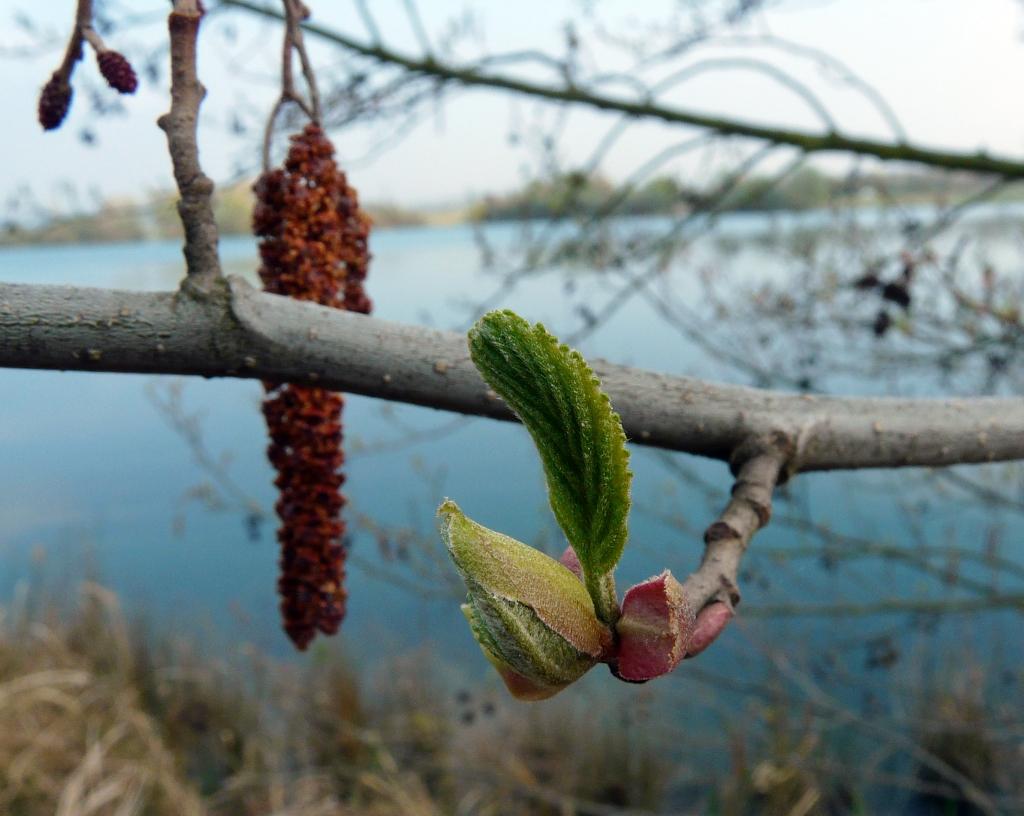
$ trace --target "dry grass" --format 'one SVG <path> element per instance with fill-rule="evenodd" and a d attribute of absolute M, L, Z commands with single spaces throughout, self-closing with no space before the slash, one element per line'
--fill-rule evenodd
<path fill-rule="evenodd" d="M 661 770 L 654 750 L 627 734 L 612 738 L 582 712 L 562 708 L 553 718 L 497 706 L 493 700 L 438 694 L 416 655 L 398 659 L 374 686 L 373 700 L 364 700 L 357 680 L 339 658 L 326 655 L 305 670 L 244 650 L 227 662 L 200 656 L 188 642 L 130 631 L 114 595 L 89 582 L 72 610 L 51 605 L 32 613 L 0 612 L 0 812 L 6 816 L 245 816 L 251 814 L 282 816 L 433 816 L 443 814 L 549 814 L 618 812 L 619 806 L 657 808 Z M 594 750 L 573 749 L 582 737 Z"/>
<path fill-rule="evenodd" d="M 976 665 L 968 663 L 944 673 L 945 683 L 928 695 L 918 714 L 917 741 L 924 749 L 958 774 L 960 779 L 943 778 L 930 767 L 919 767 L 916 772 L 923 788 L 920 799 L 925 805 L 952 815 L 984 813 L 983 809 L 964 799 L 964 792 L 968 785 L 982 791 L 997 791 L 996 806 L 1005 803 L 1012 812 L 1024 812 L 1024 731 L 1019 696 L 1011 689 L 1001 694 L 992 694 L 991 682 Z M 997 698 L 994 705 L 988 701 L 992 697 Z"/>
<path fill-rule="evenodd" d="M 59 816 L 126 815 L 144 812 L 190 816 L 205 813 L 198 791 L 185 780 L 155 718 L 146 710 L 140 689 L 135 685 L 132 649 L 114 598 L 99 586 L 89 585 L 83 590 L 83 603 L 75 622 L 55 626 L 56 621 L 7 620 L 0 641 L 0 812 L 14 816 L 55 813 Z"/>
<path fill-rule="evenodd" d="M 1024 754 L 1018 694 L 986 701 L 983 678 L 975 673 L 923 692 L 918 712 L 896 729 L 932 762 L 928 767 L 888 761 L 900 752 L 870 736 L 870 750 L 836 742 L 853 715 L 824 701 L 799 703 L 774 686 L 763 700 L 733 714 L 722 732 L 697 734 L 658 722 L 657 710 L 644 711 L 645 690 L 631 695 L 630 709 L 607 711 L 604 719 L 577 693 L 538 707 L 511 703 L 488 689 L 446 690 L 429 677 L 430 655 L 408 654 L 379 667 L 373 677 L 355 675 L 339 655 L 324 650 L 305 667 L 274 661 L 245 647 L 229 657 L 204 655 L 188 640 L 130 629 L 112 593 L 89 582 L 69 607 L 35 600 L 0 612 L 0 813 L 4 816 L 415 816 L 570 816 L 671 813 L 788 816 L 869 813 L 887 787 L 907 793 L 929 812 L 969 813 L 960 790 L 934 768 L 950 768 L 1004 807 L 1024 802 Z M 724 758 L 712 772 L 695 762 L 717 738 Z"/>

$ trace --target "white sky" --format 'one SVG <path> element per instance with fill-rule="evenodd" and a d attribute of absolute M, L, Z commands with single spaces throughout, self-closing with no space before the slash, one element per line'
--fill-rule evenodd
<path fill-rule="evenodd" d="M 913 140 L 940 147 L 990 151 L 1024 157 L 1024 2 L 1009 0 L 785 0 L 751 18 L 742 30 L 750 34 L 768 33 L 829 51 L 884 94 Z M 163 137 L 153 122 L 167 107 L 166 95 L 148 87 L 125 101 L 126 115 L 97 122 L 98 146 L 86 148 L 76 136 L 89 123 L 87 98 L 80 91 L 68 122 L 60 132 L 42 134 L 35 113 L 38 91 L 61 56 L 62 42 L 39 58 L 0 58 L 0 108 L 7 113 L 2 136 L 6 158 L 0 177 L 0 206 L 17 188 L 27 185 L 46 205 L 67 208 L 69 179 L 80 193 L 93 190 L 105 196 L 134 196 L 173 185 Z M 522 181 L 536 155 L 507 141 L 509 128 L 554 123 L 556 109 L 492 92 L 467 90 L 396 146 L 371 161 L 350 161 L 388 133 L 343 133 L 337 140 L 339 152 L 364 200 L 417 204 L 464 201 L 471 195 L 512 188 Z M 279 48 L 277 28 L 267 25 L 242 25 L 235 47 L 225 42 L 223 27 L 235 15 L 211 22 L 204 33 L 201 69 L 209 90 L 201 131 L 202 158 L 208 173 L 218 180 L 229 177 L 240 162 L 254 164 L 252 141 L 229 136 L 225 111 L 240 97 L 256 112 L 270 107 L 274 87 L 257 79 L 273 80 Z M 462 10 L 472 8 L 487 47 L 497 51 L 533 48 L 559 51 L 564 21 L 580 14 L 581 0 L 460 0 L 419 0 L 420 11 L 433 38 Z M 819 122 L 803 101 L 757 74 L 722 70 L 694 78 L 665 98 L 676 105 L 768 123 L 816 128 Z M 819 92 L 842 129 L 861 135 L 889 136 L 885 122 L 863 97 L 792 57 L 780 61 Z M 608 175 L 621 179 L 653 153 L 685 135 L 655 124 L 635 127 L 601 166 Z M 19 11 L 62 33 L 73 12 L 73 0 L 0 0 L 0 46 L 16 46 L 26 39 L 10 22 Z M 580 163 L 614 119 L 605 114 L 572 113 L 559 154 L 568 165 Z M 637 31 L 636 9 L 653 18 L 659 9 L 680 5 L 665 1 L 595 0 L 604 21 L 623 34 Z M 368 0 L 389 43 L 413 51 L 416 47 L 400 0 Z M 360 36 L 366 36 L 350 0 L 310 0 L 318 20 Z M 162 22 L 132 35 L 130 40 L 156 42 Z M 753 53 L 720 48 L 696 50 L 690 60 L 704 56 Z M 161 17 L 168 4 L 151 0 L 134 7 Z M 325 82 L 337 54 L 322 51 Z M 91 56 L 77 70 L 84 76 L 97 74 Z M 245 58 L 228 59 L 233 48 Z"/>

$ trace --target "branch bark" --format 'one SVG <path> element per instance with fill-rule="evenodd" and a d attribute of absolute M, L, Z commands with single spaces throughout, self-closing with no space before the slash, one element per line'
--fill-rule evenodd
<path fill-rule="evenodd" d="M 207 292 L 189 286 L 176 293 L 147 293 L 73 287 L 0 284 L 0 367 L 234 377 L 302 383 L 462 413 L 511 420 L 513 415 L 483 382 L 470 361 L 464 335 L 385 321 L 259 292 L 238 278 L 218 279 Z M 878 467 L 933 466 L 1024 459 L 1024 400 L 1007 398 L 933 399 L 863 398 L 798 395 L 722 384 L 630 368 L 598 360 L 592 363 L 633 442 L 730 461 L 747 440 L 782 438 L 792 441 L 786 464 L 787 472 Z"/>
<path fill-rule="evenodd" d="M 972 153 L 940 150 L 906 142 L 890 142 L 855 137 L 838 132 L 817 133 L 765 126 L 741 120 L 714 116 L 660 104 L 651 99 L 632 100 L 609 96 L 572 85 L 557 87 L 468 67 L 443 63 L 431 56 L 419 58 L 400 53 L 381 44 L 366 44 L 319 24 L 305 22 L 303 26 L 308 32 L 362 56 L 446 83 L 503 90 L 556 102 L 571 103 L 622 114 L 631 117 L 699 127 L 724 135 L 742 136 L 794 147 L 806 153 L 823 152 L 839 152 L 873 157 L 885 161 L 903 161 L 949 170 L 963 170 L 995 175 L 1008 179 L 1024 178 L 1024 160 L 991 155 L 983 151 Z M 262 16 L 283 20 L 280 12 L 252 0 L 221 0 L 221 5 L 243 9 Z"/>
<path fill-rule="evenodd" d="M 701 607 L 714 598 L 735 607 L 740 601 L 737 579 L 739 564 L 753 535 L 770 521 L 772 495 L 788 459 L 784 441 L 779 438 L 779 445 L 769 444 L 746 459 L 739 467 L 729 502 L 717 520 L 708 527 L 704 534 L 705 550 L 700 568 L 684 584 L 684 593 L 701 601 L 697 606 Z"/>
<path fill-rule="evenodd" d="M 683 582 L 682 593 L 694 609 L 699 610 L 694 632 L 689 645 L 687 657 L 692 657 L 701 653 L 718 637 L 733 616 L 741 598 L 738 583 L 739 565 L 754 534 L 770 521 L 772 497 L 776 485 L 785 480 L 787 467 L 794 455 L 794 440 L 780 433 L 775 433 L 766 438 L 749 437 L 736 447 L 731 464 L 737 475 L 729 501 L 717 520 L 708 527 L 704 535 L 705 548 L 700 566 Z"/>
<path fill-rule="evenodd" d="M 66 81 L 70 80 L 75 64 L 84 57 L 83 49 L 84 33 L 85 29 L 92 29 L 92 19 L 93 13 L 92 0 L 78 0 L 76 8 L 75 21 L 69 39 L 62 62 L 57 71 Z"/>

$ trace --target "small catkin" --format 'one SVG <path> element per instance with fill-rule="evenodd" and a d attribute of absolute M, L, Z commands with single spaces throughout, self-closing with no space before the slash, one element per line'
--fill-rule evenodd
<path fill-rule="evenodd" d="M 127 58 L 118 52 L 110 50 L 106 50 L 97 55 L 97 61 L 100 72 L 110 86 L 122 94 L 132 94 L 137 90 L 138 82 L 136 74 Z"/>
<path fill-rule="evenodd" d="M 344 564 L 343 477 L 342 395 L 317 387 L 265 382 L 266 397 L 262 406 L 270 438 L 268 456 L 277 473 L 280 557 L 279 590 L 284 629 L 299 649 L 305 649 L 319 631 L 329 635 L 337 631 L 345 612 Z M 283 167 L 264 173 L 255 185 L 257 201 L 252 226 L 260 240 L 260 275 L 266 291 L 335 308 L 368 313 L 372 307 L 363 287 L 369 260 L 368 243 L 369 219 L 359 208 L 357 197 L 333 159 L 333 146 L 319 127 L 311 124 L 294 137 Z"/>
<path fill-rule="evenodd" d="M 53 130 L 59 127 L 65 119 L 70 107 L 73 91 L 67 79 L 60 72 L 55 72 L 43 88 L 40 95 L 38 106 L 38 119 L 44 130 Z"/>

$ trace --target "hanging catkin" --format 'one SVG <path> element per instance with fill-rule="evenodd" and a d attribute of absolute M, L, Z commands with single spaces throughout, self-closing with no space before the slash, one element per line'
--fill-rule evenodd
<path fill-rule="evenodd" d="M 305 649 L 317 632 L 336 633 L 345 612 L 343 495 L 342 396 L 323 388 L 267 382 L 263 410 L 270 438 L 268 457 L 278 474 L 275 483 L 280 492 L 276 507 L 281 523 L 277 536 L 281 547 L 279 589 L 284 629 L 299 649 Z M 341 309 L 366 313 L 372 308 L 363 287 L 367 271 L 369 218 L 359 209 L 357 195 L 333 160 L 333 146 L 319 127 L 311 124 L 293 138 L 283 167 L 264 173 L 255 186 L 257 201 L 253 221 L 254 233 L 260 238 L 261 276 L 266 291 Z"/>

